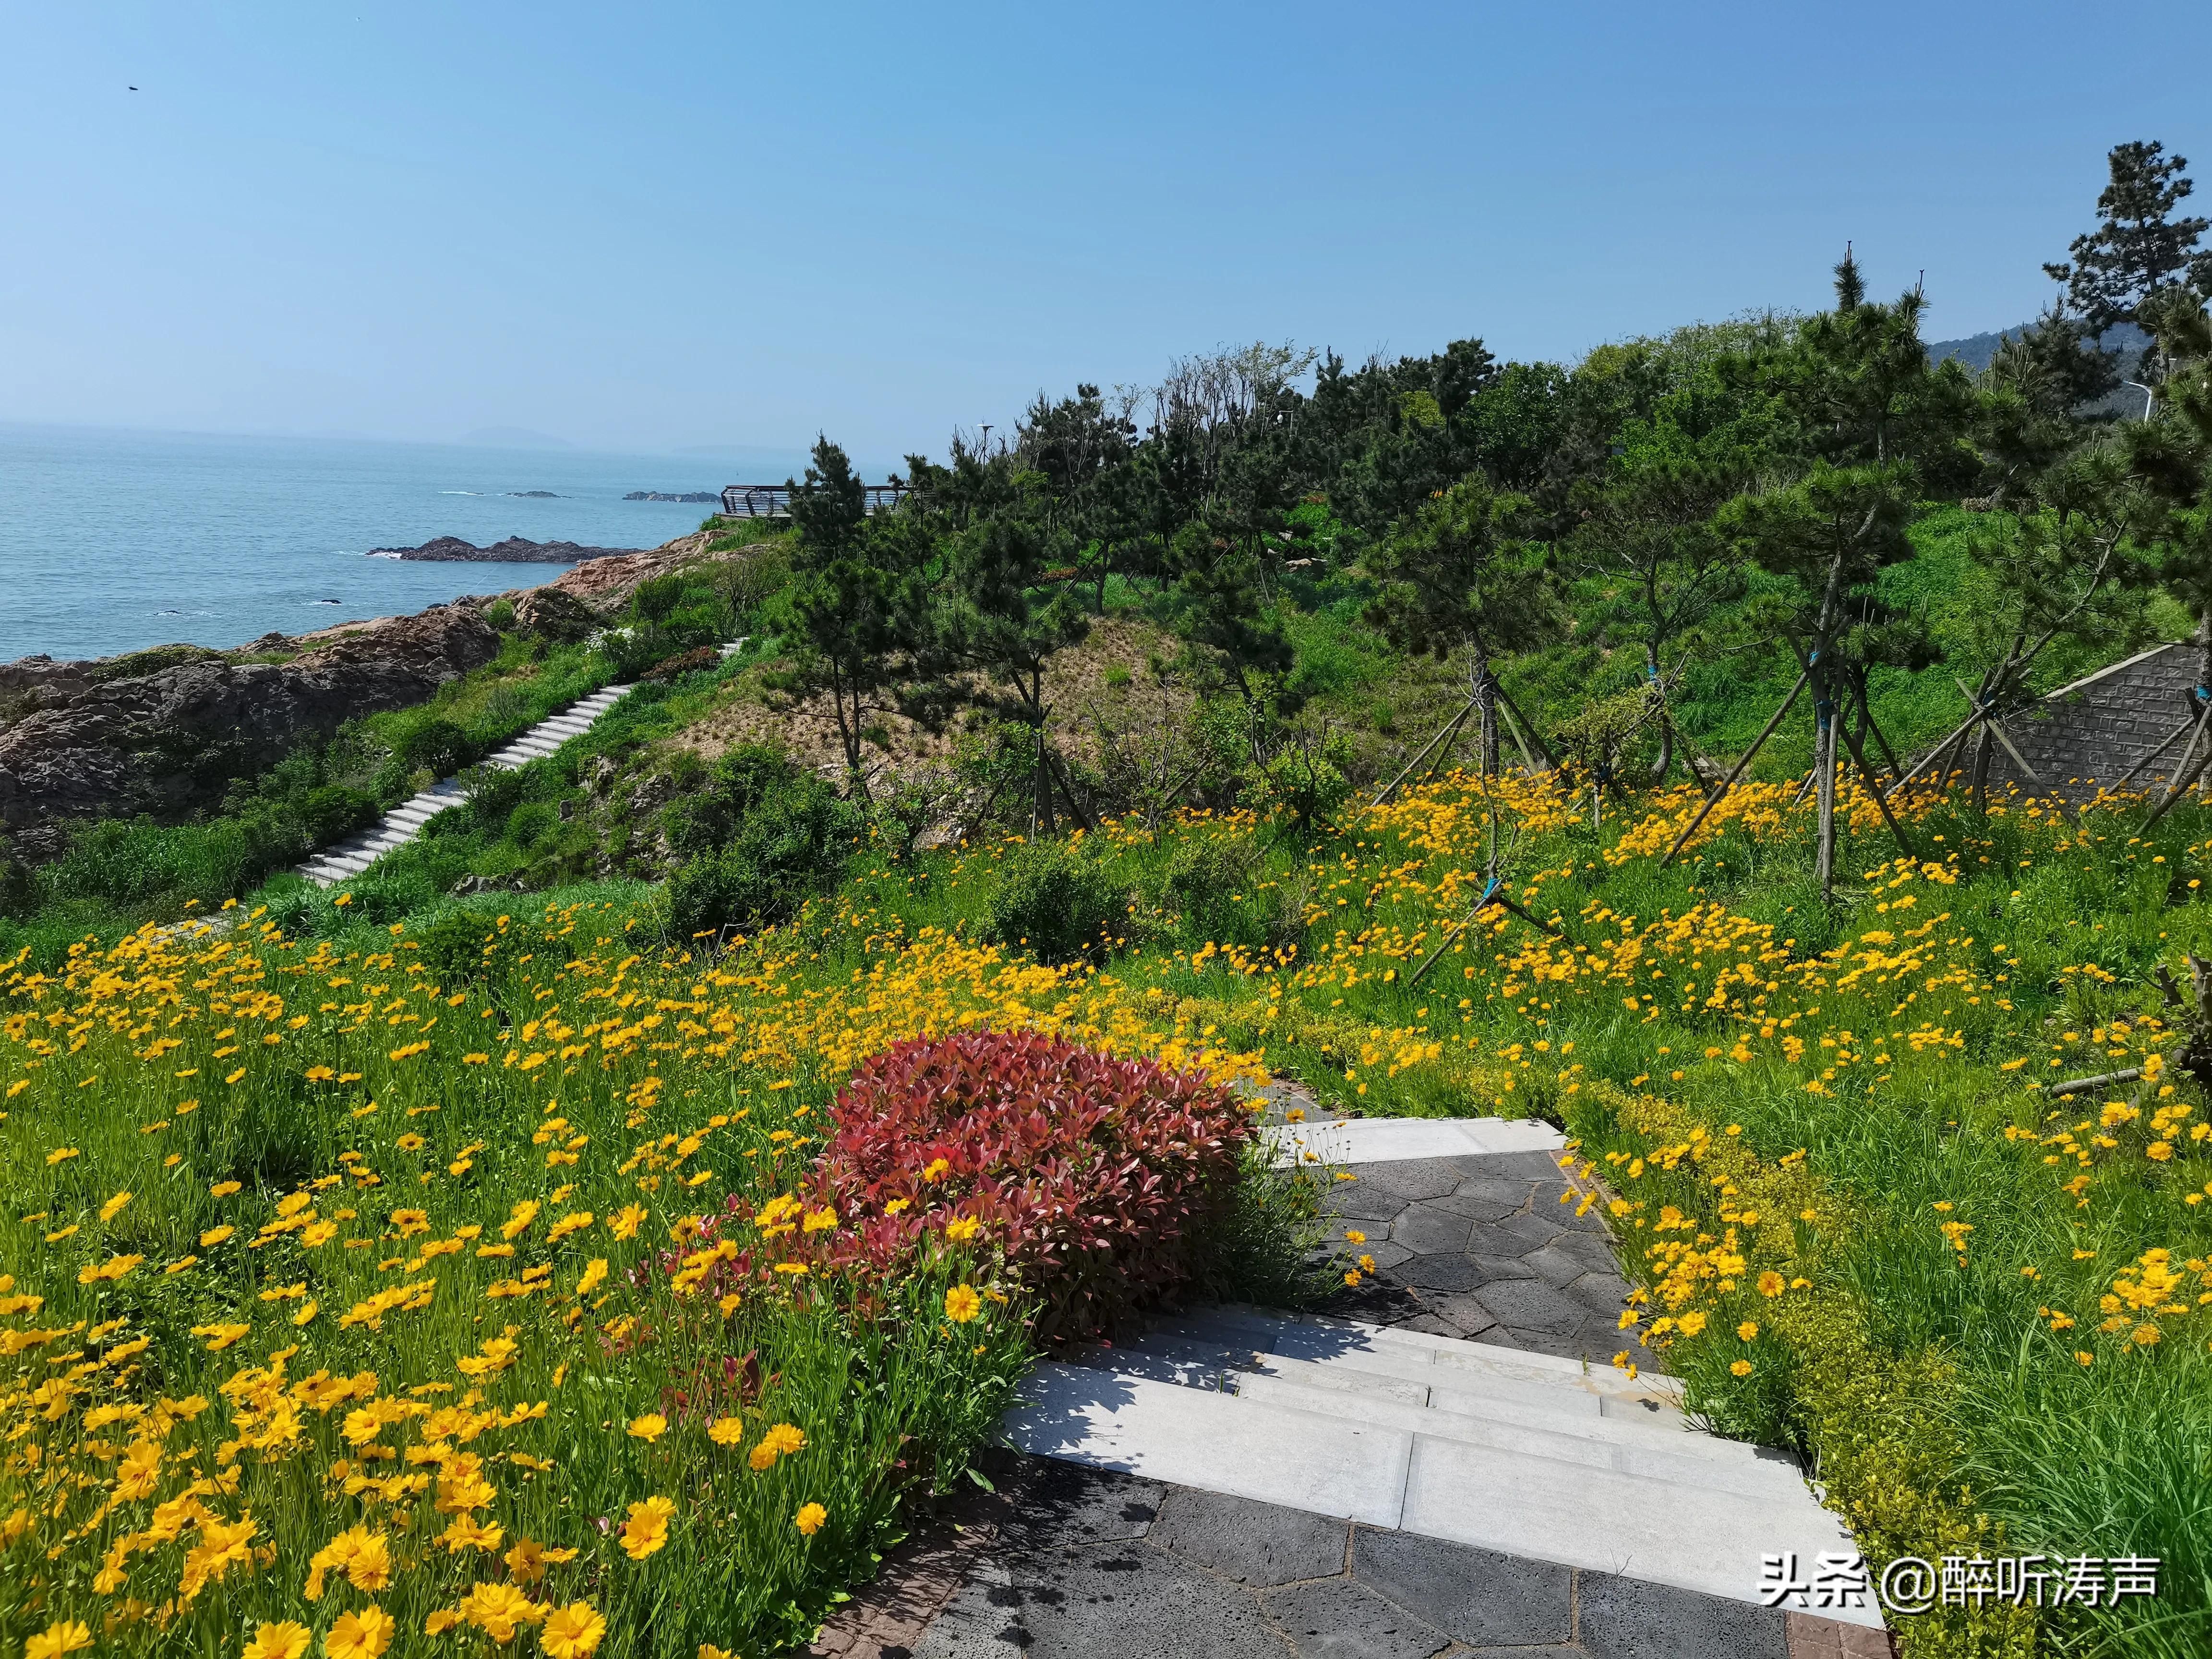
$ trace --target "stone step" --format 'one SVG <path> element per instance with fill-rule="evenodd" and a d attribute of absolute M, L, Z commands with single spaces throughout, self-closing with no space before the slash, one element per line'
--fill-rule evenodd
<path fill-rule="evenodd" d="M 1518 1436 L 1410 1416 L 1428 1409 L 1374 1399 L 1365 1419 L 1112 1370 L 1045 1363 L 1024 1386 L 1025 1402 L 1002 1419 L 1001 1431 L 1018 1449 L 1152 1479 L 1738 1600 L 1755 1601 L 1761 1555 L 1793 1549 L 1803 1561 L 1852 1548 L 1846 1532 L 1790 1470 L 1758 1473 L 1756 1492 L 1729 1489 L 1745 1474 L 1636 1448 L 1619 1452 L 1633 1468 L 1592 1462 L 1592 1442 L 1528 1430 Z"/>
<path fill-rule="evenodd" d="M 1297 1390 L 1306 1408 L 1358 1414 L 1376 1402 L 1515 1426 L 1546 1430 L 1694 1456 L 1710 1463 L 1740 1464 L 1759 1460 L 1758 1449 L 1693 1431 L 1684 1415 L 1663 1401 L 1610 1395 L 1553 1380 L 1540 1381 L 1479 1370 L 1435 1367 L 1419 1376 L 1250 1352 L 1233 1352 L 1149 1337 L 1133 1347 L 1090 1352 L 1079 1363 L 1195 1386 L 1273 1399 L 1285 1389 Z"/>
<path fill-rule="evenodd" d="M 1274 1150 L 1277 1164 L 1314 1162 L 1339 1164 L 1538 1151 L 1557 1153 L 1565 1146 L 1563 1133 L 1542 1121 L 1488 1117 L 1419 1119 L 1346 1119 L 1322 1116 L 1304 1121 L 1267 1126 L 1261 1135 Z"/>
<path fill-rule="evenodd" d="M 1793 1457 L 1708 1436 L 1592 1415 L 1576 1422 L 1490 1399 L 1471 1401 L 1473 1411 L 1302 1383 L 1267 1371 L 1234 1380 L 1238 1397 L 1435 1437 L 1462 1444 L 1531 1452 L 1570 1462 L 1762 1498 L 1777 1498 L 1802 1486 L 1802 1474 Z"/>
<path fill-rule="evenodd" d="M 1219 1306 L 1156 1320 L 1152 1331 L 1170 1337 L 1240 1346 L 1287 1358 L 1333 1361 L 1444 1386 L 1457 1386 L 1455 1377 L 1435 1376 L 1433 1367 L 1534 1382 L 1568 1382 L 1589 1393 L 1636 1401 L 1657 1401 L 1673 1406 L 1680 1392 L 1673 1379 L 1644 1373 L 1632 1379 L 1609 1366 L 1585 1366 L 1581 1361 L 1517 1348 L 1343 1319 L 1270 1314 L 1256 1310 Z"/>
<path fill-rule="evenodd" d="M 467 797 L 458 779 L 447 778 L 409 799 L 384 816 L 376 825 L 295 866 L 298 873 L 319 885 L 328 886 L 362 872 L 381 855 L 412 841 L 431 816 L 464 802 Z M 634 687 L 626 684 L 605 686 L 536 724 L 486 759 L 485 764 L 511 770 L 554 754 L 568 741 L 589 731 L 598 718 Z M 743 645 L 742 640 L 721 648 L 726 656 Z"/>

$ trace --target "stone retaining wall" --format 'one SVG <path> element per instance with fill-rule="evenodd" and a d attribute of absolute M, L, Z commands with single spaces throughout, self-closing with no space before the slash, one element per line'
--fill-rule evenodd
<path fill-rule="evenodd" d="M 1993 787 L 2014 783 L 2023 792 L 2082 799 L 2101 785 L 2113 787 L 2175 732 L 2190 714 L 2201 648 L 2191 641 L 2154 647 L 2046 695 L 2035 707 L 2005 721 L 2003 729 L 2035 773 L 2034 780 L 2023 775 L 2009 755 L 1998 746 L 1990 772 Z M 2170 777 L 2182 754 L 2185 741 L 2178 739 L 2130 786 L 2138 787 Z M 1971 747 L 1958 763 L 1962 773 L 1971 766 Z"/>

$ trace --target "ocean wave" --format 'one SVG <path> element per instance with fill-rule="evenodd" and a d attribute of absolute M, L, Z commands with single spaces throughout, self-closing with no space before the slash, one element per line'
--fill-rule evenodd
<path fill-rule="evenodd" d="M 401 556 L 396 551 L 368 551 L 362 556 L 392 560 L 398 560 Z"/>
<path fill-rule="evenodd" d="M 461 489 L 444 489 L 438 493 L 447 495 L 475 496 L 483 493 Z"/>

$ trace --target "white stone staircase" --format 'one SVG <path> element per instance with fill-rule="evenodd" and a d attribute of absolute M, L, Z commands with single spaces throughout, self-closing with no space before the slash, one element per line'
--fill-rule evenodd
<path fill-rule="evenodd" d="M 1822 1508 L 1789 1456 L 1698 1431 L 1678 1408 L 1671 1379 L 1626 1374 L 1549 1355 L 1402 1329 L 1228 1307 L 1162 1320 L 1133 1346 L 1096 1347 L 1039 1367 L 1001 1431 L 1018 1449 L 1185 1486 L 1745 1601 L 1757 1601 L 1761 1556 L 1790 1550 L 1808 1571 L 1824 1552 L 1850 1555 L 1856 1548 L 1838 1518 Z M 1878 1628 L 1881 1616 L 1870 1607 L 1817 1611 Z"/>
<path fill-rule="evenodd" d="M 467 799 L 458 779 L 447 777 L 392 809 L 374 825 L 319 853 L 297 866 L 298 872 L 317 886 L 328 887 L 364 872 L 377 859 L 416 838 L 431 818 Z M 585 732 L 633 687 L 625 684 L 606 686 L 532 726 L 484 761 L 489 766 L 511 769 L 555 753 L 564 743 Z M 744 648 L 744 637 L 718 647 L 725 660 Z"/>

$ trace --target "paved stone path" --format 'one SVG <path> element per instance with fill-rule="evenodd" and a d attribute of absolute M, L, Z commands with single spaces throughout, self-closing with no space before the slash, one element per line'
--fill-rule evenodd
<path fill-rule="evenodd" d="M 1282 1162 L 1353 1158 L 1335 1192 L 1337 1250 L 1376 1263 L 1322 1317 L 1220 1308 L 1161 1317 L 1136 1340 L 1042 1364 L 1006 1423 L 1000 1495 L 861 1595 L 815 1650 L 858 1659 L 974 1659 L 974 1656 L 1292 1655 L 1306 1659 L 1414 1659 L 1487 1652 L 1853 1659 L 1891 1652 L 1875 1613 L 1765 1608 L 1753 1595 L 1760 1553 L 1792 1549 L 1803 1562 L 1851 1544 L 1784 1454 L 1711 1437 L 1682 1416 L 1672 1383 L 1616 1327 L 1625 1291 L 1601 1217 L 1581 1207 L 1555 1161 L 1556 1131 L 1501 1121 L 1316 1122 L 1291 1092 L 1267 1110 Z M 1609 1362 L 1626 1346 L 1647 1369 L 1633 1381 Z"/>
<path fill-rule="evenodd" d="M 1888 1650 L 1881 1634 L 1639 1582 L 1049 1460 L 1000 1455 L 990 1464 L 1000 1492 L 966 1508 L 967 1548 L 935 1551 L 927 1592 L 897 1607 L 874 1603 L 814 1651 L 862 1659 L 1126 1659 L 1154 1655 L 1173 1659 L 1430 1659 L 1513 1653 L 1527 1659 L 1870 1659 Z"/>
<path fill-rule="evenodd" d="M 1578 1213 L 1583 1194 L 1565 1181 L 1551 1152 L 1529 1152 L 1419 1158 L 1346 1166 L 1358 1177 L 1334 1194 L 1336 1224 L 1330 1233 L 1347 1261 L 1367 1255 L 1376 1270 L 1337 1296 L 1331 1310 L 1374 1323 L 1511 1346 L 1604 1365 L 1626 1347 L 1639 1365 L 1656 1368 L 1655 1358 L 1617 1326 L 1629 1287 L 1615 1265 L 1610 1234 L 1597 1209 Z"/>
<path fill-rule="evenodd" d="M 315 854 L 297 866 L 298 872 L 319 887 L 328 887 L 362 873 L 384 854 L 415 839 L 431 818 L 467 799 L 458 778 L 447 778 L 402 803 L 370 827 Z M 538 722 L 484 761 L 487 766 L 512 769 L 552 754 L 570 739 L 584 733 L 633 687 L 625 684 L 609 685 Z M 718 647 L 725 659 L 743 648 L 744 638 Z"/>

